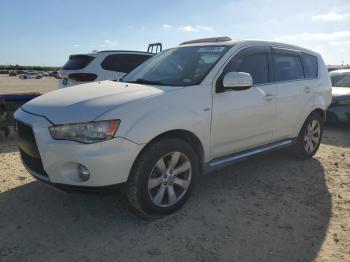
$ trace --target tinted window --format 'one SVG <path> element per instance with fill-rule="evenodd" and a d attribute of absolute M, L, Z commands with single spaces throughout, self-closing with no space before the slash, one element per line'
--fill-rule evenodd
<path fill-rule="evenodd" d="M 316 78 L 318 75 L 318 64 L 317 57 L 315 56 L 304 53 L 302 53 L 302 55 L 304 62 L 305 77 L 308 78 Z"/>
<path fill-rule="evenodd" d="M 71 55 L 68 61 L 63 67 L 63 69 L 68 70 L 74 70 L 81 69 L 87 66 L 94 58 L 94 57 L 86 55 L 73 55 L 72 57 Z"/>
<path fill-rule="evenodd" d="M 110 55 L 105 58 L 101 64 L 101 66 L 103 69 L 112 71 L 128 73 L 141 64 L 149 58 L 152 56 L 148 55 L 128 54 L 113 54 L 115 55 Z"/>
<path fill-rule="evenodd" d="M 341 73 L 337 72 L 332 72 L 330 73 L 332 84 L 332 86 L 337 87 L 349 87 L 350 89 L 350 72 Z"/>
<path fill-rule="evenodd" d="M 269 82 L 268 58 L 268 56 L 269 55 L 261 53 L 263 54 L 255 54 L 246 56 L 241 58 L 237 58 L 233 60 L 232 61 L 225 70 L 225 72 L 243 72 L 248 73 L 252 76 L 254 85 L 261 84 Z"/>
<path fill-rule="evenodd" d="M 276 81 L 284 81 L 291 80 L 300 79 L 304 78 L 304 75 L 302 63 L 300 57 L 296 55 L 282 54 L 273 54 L 273 61 Z"/>

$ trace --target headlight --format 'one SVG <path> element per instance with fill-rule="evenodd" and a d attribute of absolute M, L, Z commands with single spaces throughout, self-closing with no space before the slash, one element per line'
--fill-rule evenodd
<path fill-rule="evenodd" d="M 53 138 L 59 140 L 70 140 L 79 142 L 84 143 L 93 143 L 107 140 L 113 138 L 117 131 L 121 120 L 109 120 L 107 121 L 100 121 L 74 124 L 60 125 L 49 127 L 49 130 Z"/>

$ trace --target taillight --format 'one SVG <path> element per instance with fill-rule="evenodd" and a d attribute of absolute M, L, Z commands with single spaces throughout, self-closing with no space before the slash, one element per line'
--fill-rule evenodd
<path fill-rule="evenodd" d="M 75 73 L 73 74 L 69 74 L 68 78 L 73 80 L 82 82 L 89 81 L 94 81 L 97 77 L 97 75 L 96 74 L 88 73 Z"/>

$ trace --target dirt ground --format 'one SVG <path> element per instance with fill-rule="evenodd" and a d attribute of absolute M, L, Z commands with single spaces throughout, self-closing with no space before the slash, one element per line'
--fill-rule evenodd
<path fill-rule="evenodd" d="M 315 158 L 307 161 L 301 161 L 290 158 L 286 152 L 275 152 L 254 158 L 212 174 L 203 175 L 188 203 L 177 213 L 165 218 L 153 221 L 143 221 L 132 212 L 123 196 L 119 192 L 109 195 L 65 194 L 34 180 L 22 167 L 13 137 L 0 145 L 0 261 L 166 261 L 332 261 L 350 261 L 350 128 L 327 127 L 324 136 L 324 142 Z"/>
<path fill-rule="evenodd" d="M 19 93 L 26 92 L 35 92 L 46 93 L 50 91 L 54 90 L 58 88 L 58 80 L 53 77 L 45 77 L 41 79 L 20 79 L 17 77 L 9 77 L 6 75 L 0 75 L 0 94 Z"/>
<path fill-rule="evenodd" d="M 13 136 L 6 141 L 0 144 L 0 261 L 35 261 L 216 261 L 350 261 L 350 127 L 326 127 L 323 143 L 314 159 L 305 161 L 295 160 L 285 152 L 274 152 L 248 160 L 214 173 L 202 175 L 188 203 L 178 212 L 162 219 L 151 221 L 142 220 L 131 211 L 123 195 L 119 192 L 109 195 L 69 194 L 63 193 L 34 180 L 25 170 L 21 164 Z M 46 92 L 57 88 L 57 80 L 50 78 L 38 80 L 22 80 L 12 77 L 10 81 L 0 76 L 0 93 L 9 92 L 33 91 Z"/>

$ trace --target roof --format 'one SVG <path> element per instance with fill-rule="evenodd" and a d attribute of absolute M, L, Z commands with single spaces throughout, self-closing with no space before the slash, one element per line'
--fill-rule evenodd
<path fill-rule="evenodd" d="M 152 53 L 141 51 L 137 51 L 121 50 L 104 50 L 102 51 L 98 51 L 97 53 L 111 52 L 126 53 L 135 53 L 142 54 L 151 55 L 155 55 Z"/>
<path fill-rule="evenodd" d="M 104 51 L 100 51 L 89 53 L 83 53 L 75 54 L 71 54 L 70 57 L 73 56 L 82 55 L 95 56 L 100 53 L 127 53 L 140 54 L 147 55 L 151 56 L 155 54 L 151 53 L 150 53 L 142 51 L 137 51 L 121 50 L 102 50 Z"/>
<path fill-rule="evenodd" d="M 207 38 L 188 41 L 181 43 L 178 47 L 200 46 L 218 46 L 216 45 L 225 46 L 233 46 L 237 44 L 244 44 L 268 46 L 267 45 L 278 47 L 281 48 L 297 50 L 302 52 L 304 51 L 315 55 L 319 55 L 317 52 L 301 47 L 289 44 L 271 41 L 261 40 L 232 40 L 231 38 L 227 37 L 216 37 L 212 38 Z"/>

